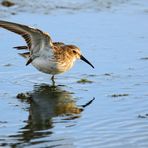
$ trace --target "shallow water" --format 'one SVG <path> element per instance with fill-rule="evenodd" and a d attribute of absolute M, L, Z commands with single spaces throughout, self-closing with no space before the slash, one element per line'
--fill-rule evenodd
<path fill-rule="evenodd" d="M 25 44 L 21 38 L 14 34 L 4 30 L 0 29 L 0 34 L 1 44 L 0 49 L 1 53 L 0 60 L 0 147 L 59 147 L 76 148 L 74 147 L 114 148 L 124 147 L 129 148 L 147 148 L 148 144 L 147 140 L 148 136 L 148 98 L 148 79 L 147 75 L 148 71 L 147 65 L 148 49 L 148 32 L 147 28 L 148 24 L 148 17 L 146 9 L 146 2 L 143 0 L 141 2 L 127 3 L 116 7 L 116 11 L 110 10 L 87 12 L 70 13 L 44 14 L 19 13 L 4 20 L 7 20 L 35 26 L 50 33 L 54 41 L 63 41 L 67 43 L 75 44 L 80 47 L 83 53 L 94 65 L 95 69 L 80 61 L 77 62 L 73 69 L 66 73 L 56 77 L 57 87 L 51 87 L 50 76 L 39 72 L 31 66 L 25 66 L 25 60 L 18 56 L 16 51 L 11 47 Z M 15 97 L 19 94 L 28 92 L 31 98 L 21 99 Z M 82 79 L 86 79 L 92 81 L 92 83 L 77 83 Z M 93 102 L 83 109 L 82 105 L 87 104 L 92 98 L 96 98 Z"/>
<path fill-rule="evenodd" d="M 22 1 L 17 0 L 13 0 L 13 6 L 9 7 L 8 8 L 2 5 L 0 5 L 0 12 L 1 12 L 0 16 L 3 17 L 7 17 L 11 15 L 15 15 L 20 13 L 21 12 L 25 13 L 26 12 L 32 13 L 43 14 L 49 15 L 57 13 L 76 13 L 80 11 L 92 11 L 94 10 L 101 11 L 105 9 L 109 9 L 114 7 L 115 6 L 126 3 L 127 1 L 131 1 L 129 0 L 76 0 L 72 1 L 66 0 L 37 0 L 34 2 L 35 1 L 21 0 Z M 0 0 L 0 4 L 2 1 L 4 0 Z"/>

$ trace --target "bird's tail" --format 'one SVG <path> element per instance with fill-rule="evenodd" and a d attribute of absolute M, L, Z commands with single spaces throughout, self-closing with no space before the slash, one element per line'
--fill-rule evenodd
<path fill-rule="evenodd" d="M 27 52 L 23 53 L 17 53 L 24 58 L 29 59 L 30 57 L 30 52 Z"/>
<path fill-rule="evenodd" d="M 30 52 L 27 52 L 23 53 L 17 53 L 24 58 L 26 58 L 26 59 L 30 57 Z M 12 47 L 18 50 L 27 50 L 29 48 L 26 46 L 14 46 L 16 47 Z"/>
<path fill-rule="evenodd" d="M 28 65 L 33 61 L 31 57 L 30 56 L 30 52 L 27 52 L 23 53 L 18 53 L 19 55 L 26 59 L 27 59 L 26 67 Z M 17 47 L 12 47 L 18 50 L 28 50 L 28 47 L 26 46 L 15 46 Z"/>
<path fill-rule="evenodd" d="M 26 46 L 15 46 L 17 47 L 12 47 L 18 50 L 25 50 L 23 49 L 27 50 L 29 48 Z"/>

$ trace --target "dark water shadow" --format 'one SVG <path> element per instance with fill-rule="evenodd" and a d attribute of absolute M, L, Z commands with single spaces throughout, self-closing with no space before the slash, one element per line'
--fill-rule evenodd
<path fill-rule="evenodd" d="M 27 144 L 28 145 L 32 145 L 41 143 L 50 142 L 51 141 L 41 140 L 36 140 L 36 142 L 35 143 L 31 142 L 32 140 L 41 138 L 44 139 L 44 137 L 50 137 L 54 132 L 52 129 L 54 128 L 54 124 L 56 123 L 54 120 L 55 116 L 60 118 L 58 122 L 60 123 L 69 122 L 69 120 L 75 120 L 75 119 L 80 117 L 81 115 L 80 114 L 84 109 L 87 106 L 92 102 L 92 100 L 88 102 L 84 105 L 79 106 L 77 105 L 75 100 L 73 97 L 73 92 L 70 92 L 65 90 L 60 86 L 39 85 L 35 85 L 37 86 L 34 86 L 34 90 L 28 93 L 27 93 L 26 97 L 27 98 L 23 97 L 23 101 L 28 101 L 26 102 L 30 104 L 28 109 L 29 113 L 28 120 L 24 122 L 27 124 L 23 127 L 24 128 L 19 129 L 18 133 L 14 135 L 9 136 L 9 138 L 13 139 L 17 142 L 9 144 L 9 146 L 14 147 L 19 147 Z M 59 140 L 61 139 L 57 139 L 55 140 Z M 24 95 L 25 97 L 25 92 Z"/>

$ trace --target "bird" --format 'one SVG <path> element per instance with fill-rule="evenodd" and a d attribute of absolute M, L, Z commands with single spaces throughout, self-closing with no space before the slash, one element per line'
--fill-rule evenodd
<path fill-rule="evenodd" d="M 54 77 L 55 79 L 55 75 L 66 72 L 72 68 L 76 60 L 80 59 L 89 64 L 93 69 L 94 67 L 82 54 L 80 50 L 77 46 L 63 43 L 64 42 L 53 42 L 51 38 L 49 33 L 44 32 L 40 29 L 21 24 L 7 21 L 0 20 L 0 27 L 15 33 L 22 36 L 24 39 L 26 43 L 27 44 L 23 46 L 19 46 L 13 47 L 19 50 L 27 50 L 27 52 L 21 53 L 19 53 L 20 55 L 26 59 L 27 59 L 26 66 L 30 64 L 31 64 L 38 70 L 44 73 L 46 73 L 52 75 L 51 79 L 54 85 L 55 84 Z"/>

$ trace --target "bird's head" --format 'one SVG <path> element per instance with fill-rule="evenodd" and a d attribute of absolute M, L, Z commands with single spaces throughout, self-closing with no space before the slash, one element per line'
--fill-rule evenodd
<path fill-rule="evenodd" d="M 93 68 L 95 67 L 82 55 L 82 54 L 79 48 L 73 45 L 70 45 L 70 53 L 74 58 L 75 59 L 81 59 L 82 60 L 88 64 Z"/>

